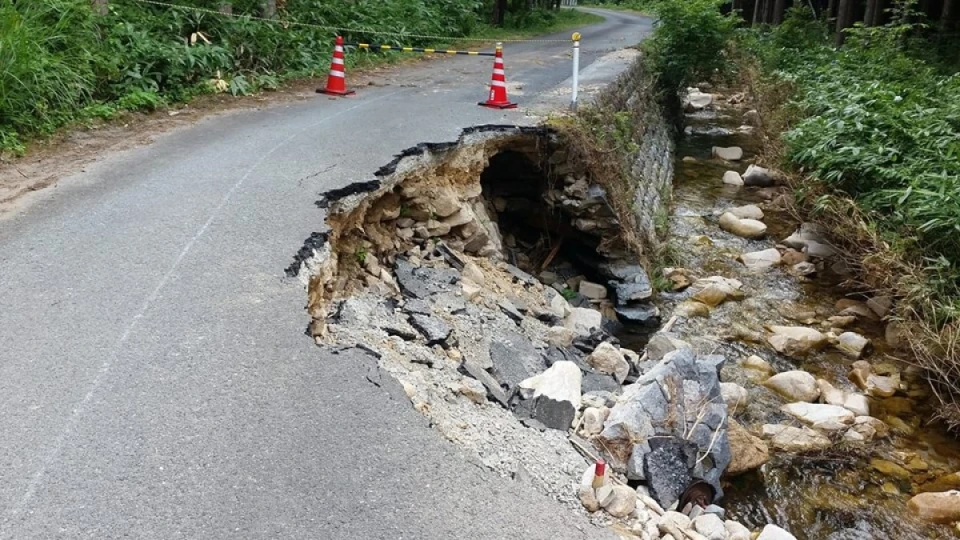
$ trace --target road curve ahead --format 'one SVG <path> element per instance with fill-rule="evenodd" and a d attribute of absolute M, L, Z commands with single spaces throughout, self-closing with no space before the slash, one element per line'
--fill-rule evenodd
<path fill-rule="evenodd" d="M 354 353 L 322 354 L 305 335 L 304 288 L 282 273 L 306 237 L 320 226 L 323 215 L 313 204 L 320 192 L 366 178 L 400 150 L 420 142 L 451 140 L 467 125 L 526 121 L 522 111 L 493 111 L 475 106 L 486 95 L 490 60 L 458 56 L 391 72 L 350 99 L 315 98 L 298 103 L 216 117 L 163 136 L 148 146 L 105 158 L 44 194 L 26 210 L 0 224 L 0 539 L 146 538 L 150 539 L 289 538 L 319 539 L 590 538 L 606 535 L 529 486 L 492 474 L 432 430 L 387 380 L 376 386 L 368 381 L 371 359 Z M 523 87 L 517 101 L 528 103 L 569 77 L 568 43 L 507 45 L 507 79 Z M 648 19 L 610 12 L 607 22 L 583 29 L 585 67 L 606 51 L 637 44 L 651 28 Z"/>

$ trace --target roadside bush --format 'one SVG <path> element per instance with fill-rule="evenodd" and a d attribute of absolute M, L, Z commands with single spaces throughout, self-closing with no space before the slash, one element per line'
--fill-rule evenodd
<path fill-rule="evenodd" d="M 651 68 L 658 74 L 659 84 L 671 97 L 685 87 L 700 81 L 712 78 L 719 72 L 725 72 L 731 65 L 725 49 L 734 35 L 736 20 L 733 16 L 721 14 L 720 8 L 724 0 L 694 0 L 684 1 L 664 0 L 654 4 L 658 20 L 656 29 L 652 37 L 643 43 L 643 47 L 651 63 Z"/>

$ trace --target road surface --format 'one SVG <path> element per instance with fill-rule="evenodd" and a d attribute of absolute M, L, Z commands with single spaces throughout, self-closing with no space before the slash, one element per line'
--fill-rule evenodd
<path fill-rule="evenodd" d="M 368 177 L 400 150 L 424 141 L 453 140 L 462 128 L 475 124 L 531 122 L 522 111 L 493 111 L 475 106 L 486 95 L 490 59 L 455 57 L 397 69 L 348 100 L 320 96 L 304 102 L 216 117 L 160 137 L 155 143 L 103 159 L 43 194 L 27 208 L 0 224 L 0 538 L 330 538 L 580 538 L 606 534 L 526 484 L 497 476 L 436 434 L 387 381 L 381 388 L 367 381 L 370 358 L 358 353 L 324 354 L 303 333 L 307 321 L 303 286 L 282 273 L 309 233 L 319 229 L 324 215 L 313 204 L 320 192 Z M 569 43 L 508 44 L 505 68 L 517 101 L 544 107 L 544 97 L 569 77 Z M 650 30 L 650 21 L 634 15 L 606 12 L 607 21 L 584 29 L 584 70 L 603 53 L 638 43 Z"/>

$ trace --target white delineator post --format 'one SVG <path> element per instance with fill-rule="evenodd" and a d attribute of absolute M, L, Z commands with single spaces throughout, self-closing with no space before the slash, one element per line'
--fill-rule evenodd
<path fill-rule="evenodd" d="M 571 110 L 577 110 L 579 75 L 579 64 L 580 40 L 581 36 L 579 32 L 577 32 L 572 35 L 573 45 L 572 91 Z"/>

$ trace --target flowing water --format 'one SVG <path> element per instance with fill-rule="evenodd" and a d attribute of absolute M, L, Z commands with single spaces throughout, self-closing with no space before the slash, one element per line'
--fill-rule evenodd
<path fill-rule="evenodd" d="M 778 410 L 785 401 L 751 379 L 735 360 L 758 353 L 779 371 L 803 369 L 847 391 L 857 390 L 846 377 L 853 360 L 830 348 L 798 362 L 776 354 L 763 340 L 765 324 L 797 326 L 796 318 L 814 318 L 818 322 L 836 314 L 835 301 L 852 293 L 838 287 L 843 277 L 822 270 L 815 279 L 798 278 L 779 268 L 753 274 L 735 259 L 741 253 L 766 249 L 796 230 L 799 222 L 778 207 L 776 190 L 724 185 L 720 179 L 726 170 L 744 171 L 757 152 L 760 141 L 754 134 L 738 132 L 742 109 L 724 105 L 718 111 L 687 115 L 686 124 L 694 130 L 679 142 L 671 226 L 671 240 L 678 263 L 698 277 L 718 275 L 740 279 L 748 296 L 740 302 L 727 302 L 712 310 L 710 317 L 682 320 L 675 329 L 699 348 L 721 352 L 729 358 L 722 377 L 747 387 L 751 399 L 746 410 L 735 417 L 755 434 L 766 423 L 794 423 Z M 755 529 L 774 522 L 793 532 L 799 540 L 960 538 L 958 528 L 921 523 L 907 513 L 906 503 L 915 492 L 945 490 L 935 480 L 960 470 L 960 443 L 946 433 L 941 425 L 928 421 L 932 416 L 927 390 L 920 375 L 908 366 L 906 353 L 894 351 L 885 345 L 882 323 L 857 323 L 851 329 L 870 339 L 874 349 L 864 358 L 880 370 L 901 372 L 908 389 L 891 398 L 871 401 L 871 414 L 892 425 L 891 437 L 862 445 L 840 445 L 814 455 L 793 455 L 771 450 L 771 460 L 759 470 L 730 480 L 723 503 L 730 517 Z M 746 240 L 721 231 L 716 222 L 725 208 L 755 203 L 764 209 L 768 240 Z M 734 165 L 710 158 L 712 146 L 741 146 L 745 152 L 745 161 Z M 664 294 L 665 312 L 686 296 L 681 293 Z M 824 331 L 817 323 L 809 325 Z"/>

